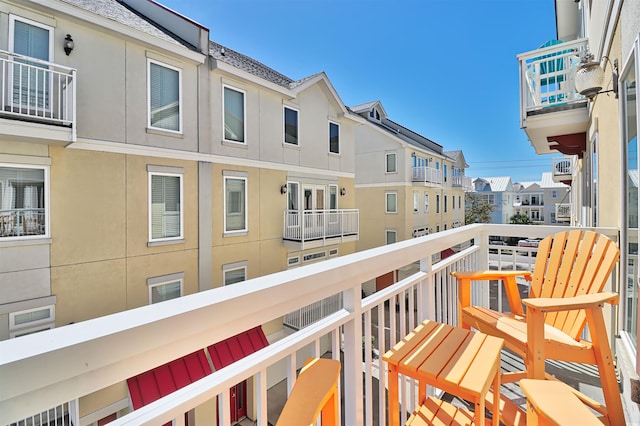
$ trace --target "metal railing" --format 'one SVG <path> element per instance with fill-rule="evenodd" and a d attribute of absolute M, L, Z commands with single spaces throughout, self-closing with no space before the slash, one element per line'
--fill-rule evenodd
<path fill-rule="evenodd" d="M 452 176 L 451 179 L 452 186 L 457 187 L 461 187 L 465 190 L 472 190 L 473 188 L 472 179 L 471 177 L 463 176 Z"/>
<path fill-rule="evenodd" d="M 0 51 L 0 115 L 49 124 L 64 126 L 75 127 L 76 107 L 76 70 L 65 66 L 5 51 Z"/>
<path fill-rule="evenodd" d="M 349 236 L 357 236 L 359 231 L 359 209 L 338 209 L 336 210 L 286 210 L 284 213 L 284 235 L 282 239 L 304 243 L 308 241 L 332 239 L 333 238 L 343 238 Z"/>
<path fill-rule="evenodd" d="M 267 391 L 274 369 L 281 372 L 289 392 L 295 383 L 296 370 L 307 357 L 323 355 L 342 360 L 343 386 L 340 409 L 346 425 L 387 425 L 385 395 L 387 383 L 384 364 L 380 356 L 425 318 L 457 325 L 457 286 L 449 272 L 497 267 L 508 269 L 530 269 L 537 249 L 489 245 L 497 237 L 543 237 L 565 228 L 553 226 L 475 224 L 336 258 L 167 301 L 35 334 L 0 342 L 0 424 L 8 424 L 67 401 L 72 401 L 119 383 L 133 376 L 192 352 L 336 295 L 342 298 L 342 308 L 234 363 L 232 368 L 223 368 L 154 402 L 115 420 L 114 425 L 158 425 L 174 420 L 176 425 L 184 425 L 184 413 L 196 408 L 218 396 L 219 407 L 229 407 L 232 386 L 252 377 L 255 396 L 255 419 L 258 425 L 267 425 Z M 407 266 L 415 268 L 404 279 L 367 297 L 362 296 L 362 284 Z M 400 397 L 403 421 L 417 403 L 418 394 L 416 382 L 403 376 Z M 488 286 L 473 286 L 472 303 L 502 309 L 501 288 L 496 293 Z M 221 408 L 218 414 L 221 425 L 231 425 L 229 410 Z M 460 251 L 436 263 L 441 251 L 458 246 Z M 596 229 L 617 241 L 618 229 L 600 228 Z"/>
<path fill-rule="evenodd" d="M 564 176 L 568 175 L 571 176 L 573 171 L 572 162 L 572 158 L 553 158 L 552 163 L 552 170 L 553 176 Z"/>
<path fill-rule="evenodd" d="M 521 108 L 522 120 L 526 119 L 526 113 L 548 107 L 560 106 L 585 101 L 585 97 L 576 92 L 574 82 L 576 68 L 580 60 L 580 56 L 587 48 L 587 39 L 582 39 L 569 42 L 556 44 L 518 55 L 520 74 L 521 98 Z"/>
<path fill-rule="evenodd" d="M 414 182 L 419 182 L 437 184 L 442 184 L 443 180 L 443 175 L 441 170 L 432 167 L 422 166 L 413 167 L 412 180 Z"/>

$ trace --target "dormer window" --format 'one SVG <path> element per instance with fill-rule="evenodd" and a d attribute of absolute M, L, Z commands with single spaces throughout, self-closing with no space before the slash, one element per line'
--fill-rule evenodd
<path fill-rule="evenodd" d="M 369 112 L 369 117 L 374 121 L 380 121 L 380 115 L 379 111 L 375 108 L 372 108 Z"/>

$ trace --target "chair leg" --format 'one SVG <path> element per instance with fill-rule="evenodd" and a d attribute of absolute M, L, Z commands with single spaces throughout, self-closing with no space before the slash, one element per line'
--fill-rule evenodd
<path fill-rule="evenodd" d="M 607 416 L 611 425 L 625 424 L 624 415 L 616 376 L 615 372 L 614 363 L 608 339 L 608 336 L 601 308 L 594 308 L 585 310 L 595 356 L 601 381 L 603 394 L 607 411 Z"/>

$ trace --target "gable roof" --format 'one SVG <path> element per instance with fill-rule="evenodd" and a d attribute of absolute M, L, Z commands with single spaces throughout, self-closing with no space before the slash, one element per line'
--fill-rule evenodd
<path fill-rule="evenodd" d="M 125 5 L 115 0 L 60 0 L 60 1 L 108 19 L 127 26 L 144 33 L 174 44 L 184 45 L 178 38 L 173 36 L 167 31 L 160 28 L 151 21 L 145 18 Z"/>
<path fill-rule="evenodd" d="M 483 182 L 489 185 L 490 188 L 490 192 L 503 192 L 512 190 L 511 177 L 507 176 L 502 176 L 500 177 L 495 177 L 477 178 L 473 180 L 474 185 L 475 187 L 476 182 Z"/>
<path fill-rule="evenodd" d="M 554 182 L 552 176 L 552 172 L 543 172 L 542 175 L 541 182 L 540 184 L 541 188 L 562 188 L 566 189 L 569 187 L 565 184 L 560 182 Z"/>
<path fill-rule="evenodd" d="M 363 103 L 349 108 L 354 112 L 358 114 L 368 114 L 371 109 L 375 107 L 377 109 L 381 112 L 381 118 L 386 118 L 387 114 L 382 104 L 379 100 Z"/>
<path fill-rule="evenodd" d="M 448 157 L 458 164 L 458 166 L 465 168 L 469 167 L 463 154 L 462 150 L 455 150 L 453 151 L 446 151 L 445 150 L 444 155 Z"/>

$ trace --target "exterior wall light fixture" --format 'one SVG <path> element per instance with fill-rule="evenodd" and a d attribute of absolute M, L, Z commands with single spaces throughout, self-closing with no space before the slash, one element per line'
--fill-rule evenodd
<path fill-rule="evenodd" d="M 616 99 L 618 96 L 618 60 L 615 58 L 612 65 L 608 57 L 603 57 L 611 64 L 612 70 L 612 90 L 603 90 L 604 71 L 600 65 L 600 63 L 593 60 L 594 55 L 587 51 L 582 57 L 579 65 L 576 71 L 575 78 L 575 87 L 578 92 L 591 100 L 597 95 L 603 93 L 614 92 Z"/>
<path fill-rule="evenodd" d="M 70 34 L 67 34 L 64 40 L 64 42 L 63 47 L 66 54 L 68 56 L 74 48 L 74 42 Z"/>
<path fill-rule="evenodd" d="M 287 192 L 287 185 L 285 184 L 281 186 L 280 191 L 281 194 L 286 194 Z"/>
<path fill-rule="evenodd" d="M 346 195 L 346 188 L 344 187 L 343 186 L 340 190 L 340 195 L 342 196 Z"/>

